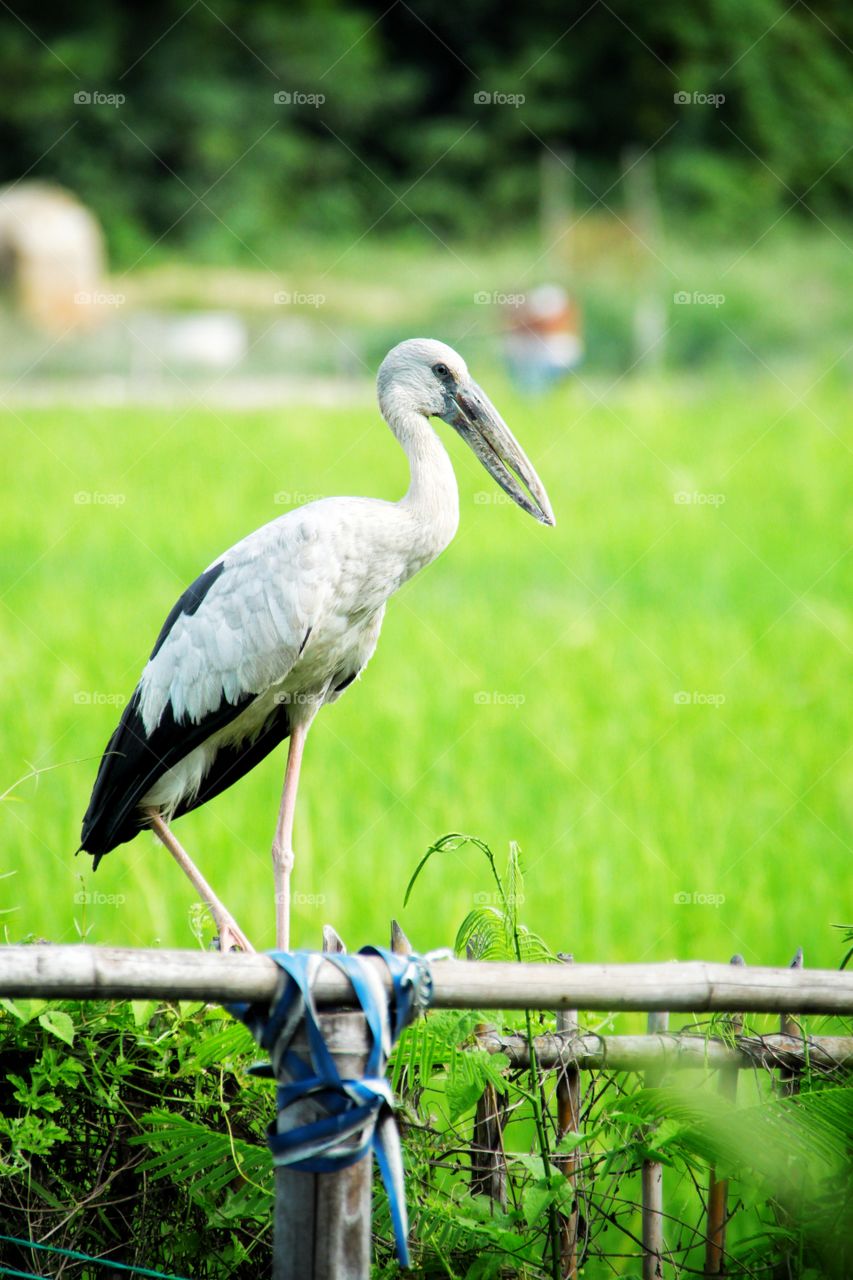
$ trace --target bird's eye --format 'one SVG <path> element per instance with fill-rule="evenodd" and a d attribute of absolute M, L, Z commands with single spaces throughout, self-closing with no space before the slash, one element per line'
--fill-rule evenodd
<path fill-rule="evenodd" d="M 443 363 L 437 363 L 432 367 L 432 371 L 439 377 L 446 377 L 449 375 L 450 371 L 447 365 Z"/>

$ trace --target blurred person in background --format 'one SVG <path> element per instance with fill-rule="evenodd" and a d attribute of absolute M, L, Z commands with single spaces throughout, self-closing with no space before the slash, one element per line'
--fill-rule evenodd
<path fill-rule="evenodd" d="M 578 366 L 583 356 L 580 309 L 562 285 L 550 283 L 539 286 L 530 293 L 522 304 L 513 308 L 511 325 L 505 340 L 505 356 L 510 374 L 514 382 L 526 391 L 544 392 Z"/>

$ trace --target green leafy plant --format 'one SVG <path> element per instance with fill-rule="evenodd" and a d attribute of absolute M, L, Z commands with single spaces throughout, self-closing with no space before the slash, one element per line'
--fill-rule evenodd
<path fill-rule="evenodd" d="M 133 1003 L 83 1004 L 3 1000 L 0 1015 L 0 1068 L 8 1083 L 0 1107 L 0 1236 L 34 1241 L 129 1265 L 153 1267 L 206 1279 L 262 1275 L 269 1259 L 272 1175 L 263 1137 L 268 1105 L 268 1094 L 243 1071 L 255 1047 L 245 1029 L 219 1010 Z M 37 1275 L 63 1275 L 71 1264 L 63 1255 L 37 1252 L 0 1238 L 0 1263 Z"/>
<path fill-rule="evenodd" d="M 523 1036 L 530 1052 L 537 1034 L 555 1031 L 554 1015 L 437 1010 L 404 1031 L 389 1064 L 404 1145 L 414 1275 L 420 1280 L 554 1280 L 567 1222 L 576 1222 L 578 1265 L 586 1280 L 638 1274 L 641 1241 L 640 1184 L 644 1160 L 665 1166 L 665 1262 L 673 1275 L 701 1274 L 704 1264 L 706 1194 L 709 1164 L 730 1179 L 725 1267 L 729 1276 L 843 1280 L 853 1271 L 853 1090 L 843 1075 L 827 1075 L 811 1064 L 797 1076 L 797 1090 L 776 1088 L 769 1071 L 740 1072 L 748 1105 L 734 1105 L 721 1097 L 714 1071 L 691 1072 L 687 1090 L 665 1078 L 653 1089 L 635 1072 L 584 1071 L 578 1132 L 559 1130 L 554 1102 L 557 1074 L 531 1062 L 516 1068 L 506 1053 L 487 1052 L 480 1035 L 486 1027 Z M 0 1098 L 0 1266 L 43 1277 L 75 1274 L 71 1260 L 51 1247 L 202 1280 L 260 1280 L 270 1272 L 273 1177 L 264 1134 L 275 1102 L 268 1084 L 246 1074 L 258 1051 L 247 1030 L 216 1008 L 132 1002 L 86 1004 L 1 1000 L 0 1065 L 7 1086 Z M 522 923 L 523 882 L 520 851 L 512 845 L 502 870 L 485 842 L 456 834 L 437 841 L 419 863 L 408 891 L 441 854 L 471 843 L 486 859 L 491 889 L 463 919 L 455 939 L 456 953 L 499 961 L 554 960 L 546 943 Z M 398 1277 L 388 1203 L 380 1192 L 374 1202 L 375 1278 Z M 724 1020 L 713 1018 L 690 1029 L 720 1038 L 731 1033 Z M 48 1246 L 38 1252 L 8 1237 Z"/>

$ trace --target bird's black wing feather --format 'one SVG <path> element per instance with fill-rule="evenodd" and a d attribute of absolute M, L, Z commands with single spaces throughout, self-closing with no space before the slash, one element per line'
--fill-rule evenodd
<path fill-rule="evenodd" d="M 220 560 L 202 573 L 183 593 L 167 616 L 150 656 L 152 660 L 158 653 L 180 615 L 194 615 L 210 589 L 224 571 L 225 567 L 224 561 Z"/>
<path fill-rule="evenodd" d="M 101 857 L 118 845 L 131 839 L 147 824 L 138 810 L 138 803 L 154 783 L 170 768 L 239 715 L 256 695 L 248 693 L 233 704 L 223 699 L 216 711 L 207 714 L 197 724 L 189 720 L 175 721 L 171 703 L 167 704 L 158 726 L 147 736 L 138 708 L 140 696 L 137 688 L 105 750 L 82 827 L 81 849 L 94 855 L 96 869 Z"/>
<path fill-rule="evenodd" d="M 149 788 L 172 766 L 237 716 L 255 695 L 249 692 L 233 704 L 221 698 L 220 705 L 196 723 L 186 718 L 176 722 L 171 702 L 167 703 L 159 723 L 149 736 L 139 713 L 140 691 L 138 686 L 105 750 L 82 827 L 81 849 L 94 854 L 96 868 L 101 857 L 119 844 L 131 839 L 146 824 L 136 807 Z M 151 657 L 155 657 L 180 616 L 195 614 L 209 591 L 224 570 L 224 563 L 219 561 L 203 573 L 187 588 L 170 612 L 156 641 Z"/>

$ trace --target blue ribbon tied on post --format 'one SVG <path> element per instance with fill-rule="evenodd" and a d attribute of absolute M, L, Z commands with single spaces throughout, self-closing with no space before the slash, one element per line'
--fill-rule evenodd
<path fill-rule="evenodd" d="M 403 956 L 381 948 L 366 947 L 356 955 L 300 951 L 268 953 L 283 973 L 281 987 L 269 1008 L 257 1003 L 228 1005 L 229 1011 L 247 1025 L 258 1042 L 270 1055 L 271 1063 L 252 1068 L 254 1074 L 289 1079 L 277 1089 L 278 1114 L 309 1098 L 320 1118 L 279 1133 L 275 1122 L 267 1130 L 274 1165 L 311 1173 L 339 1172 L 374 1152 L 388 1197 L 400 1265 L 409 1266 L 408 1229 L 401 1144 L 393 1112 L 393 1097 L 384 1073 L 390 1051 L 405 1026 L 428 1008 L 432 998 L 432 982 L 428 959 L 417 955 Z M 369 1044 L 364 1076 L 357 1078 L 342 1077 L 322 1034 L 313 995 L 317 975 L 324 964 L 334 964 L 348 979 L 366 1022 Z M 389 998 L 376 965 L 369 962 L 368 957 L 380 957 L 392 979 Z M 308 1053 L 306 1060 L 304 1042 L 296 1051 L 293 1040 L 304 1027 Z"/>

